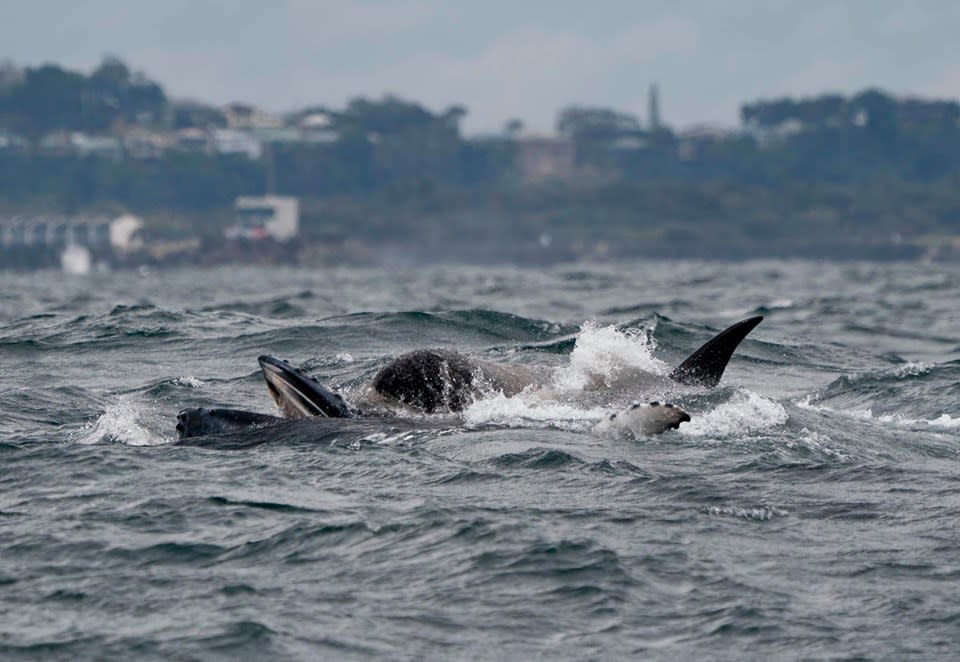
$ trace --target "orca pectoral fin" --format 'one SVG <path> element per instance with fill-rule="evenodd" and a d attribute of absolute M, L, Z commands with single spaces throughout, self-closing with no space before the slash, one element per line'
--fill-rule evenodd
<path fill-rule="evenodd" d="M 675 381 L 685 385 L 700 386 L 711 388 L 718 384 L 733 353 L 742 340 L 763 320 L 763 316 L 756 316 L 741 321 L 729 327 L 715 336 L 698 349 L 670 373 L 669 377 Z"/>

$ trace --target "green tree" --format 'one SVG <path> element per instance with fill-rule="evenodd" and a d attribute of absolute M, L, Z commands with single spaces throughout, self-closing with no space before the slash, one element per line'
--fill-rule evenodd
<path fill-rule="evenodd" d="M 858 117 L 863 117 L 866 129 L 872 138 L 879 141 L 890 141 L 896 137 L 898 130 L 896 114 L 896 103 L 894 99 L 880 91 L 875 89 L 870 89 L 862 92 L 853 97 L 849 103 L 853 116 Z"/>
<path fill-rule="evenodd" d="M 594 141 L 612 141 L 625 135 L 635 135 L 642 132 L 639 120 L 633 115 L 605 108 L 595 107 L 570 106 L 561 110 L 556 121 L 556 128 L 557 132 L 572 139 L 577 142 Z"/>
<path fill-rule="evenodd" d="M 506 135 L 512 138 L 522 133 L 525 125 L 521 119 L 513 118 L 504 123 L 503 131 Z"/>
<path fill-rule="evenodd" d="M 77 130 L 83 127 L 85 79 L 83 75 L 67 71 L 56 65 L 44 65 L 37 68 L 26 68 L 21 84 L 13 86 L 0 100 L 0 113 L 6 125 L 34 142 L 52 130 Z"/>
<path fill-rule="evenodd" d="M 442 121 L 419 104 L 405 101 L 388 94 L 380 101 L 371 100 L 362 97 L 351 100 L 343 111 L 335 116 L 335 124 L 341 132 L 358 131 L 377 136 L 396 134 L 424 128 Z"/>
<path fill-rule="evenodd" d="M 197 128 L 205 129 L 213 127 L 220 128 L 227 126 L 226 117 L 222 111 L 215 107 L 198 102 L 188 101 L 183 101 L 172 104 L 172 124 L 174 129 Z"/>

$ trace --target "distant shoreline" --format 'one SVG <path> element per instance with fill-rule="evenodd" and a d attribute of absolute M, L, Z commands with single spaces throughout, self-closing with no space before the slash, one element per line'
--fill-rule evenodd
<path fill-rule="evenodd" d="M 740 263 L 754 261 L 781 260 L 844 262 L 919 262 L 960 263 L 959 253 L 932 254 L 923 246 L 915 244 L 879 244 L 875 246 L 813 245 L 802 247 L 776 246 L 765 252 L 731 251 L 711 251 L 706 243 L 680 248 L 657 242 L 644 246 L 617 247 L 606 240 L 591 244 L 544 247 L 533 242 L 482 243 L 474 242 L 443 243 L 431 242 L 373 244 L 352 240 L 341 242 L 292 242 L 287 245 L 265 240 L 258 245 L 222 243 L 218 246 L 202 245 L 198 251 L 156 259 L 145 253 L 137 253 L 117 259 L 104 255 L 93 255 L 94 270 L 127 271 L 140 269 L 219 268 L 224 266 L 329 268 L 344 267 L 370 268 L 460 264 L 472 266 L 492 266 L 541 268 L 566 265 L 643 260 L 664 261 L 696 261 Z M 0 271 L 60 270 L 60 253 L 55 251 L 46 251 L 27 260 L 0 254 Z"/>

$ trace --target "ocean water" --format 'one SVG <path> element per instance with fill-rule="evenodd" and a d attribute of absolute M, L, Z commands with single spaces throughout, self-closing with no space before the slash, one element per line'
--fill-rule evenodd
<path fill-rule="evenodd" d="M 948 659 L 960 650 L 960 269 L 947 265 L 796 262 L 638 262 L 536 269 L 459 267 L 389 270 L 216 269 L 66 276 L 55 272 L 0 275 L 0 659 L 274 660 L 351 659 Z M 511 399 L 492 393 L 457 416 L 400 416 L 394 421 L 308 421 L 234 435 L 229 443 L 178 444 L 174 427 L 179 408 L 224 405 L 274 414 L 255 357 L 266 352 L 294 362 L 353 399 L 385 361 L 417 347 L 454 347 L 477 357 L 534 368 L 549 376 L 546 387 Z M 717 390 L 685 389 L 654 381 L 721 328 L 755 313 L 766 318 L 741 345 Z M 638 437 L 607 419 L 634 401 L 657 399 L 681 404 L 693 419 L 660 437 Z"/>

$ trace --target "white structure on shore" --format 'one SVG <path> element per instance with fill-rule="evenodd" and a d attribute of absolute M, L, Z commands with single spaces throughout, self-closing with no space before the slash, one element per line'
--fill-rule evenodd
<path fill-rule="evenodd" d="M 63 248 L 71 244 L 95 249 L 108 249 L 116 253 L 128 253 L 142 248 L 143 242 L 140 232 L 144 222 L 139 218 L 128 213 L 111 219 L 104 217 L 15 216 L 0 219 L 0 248 L 37 247 Z"/>
<path fill-rule="evenodd" d="M 235 204 L 236 224 L 226 229 L 225 233 L 226 239 L 237 239 L 260 240 L 270 238 L 278 242 L 289 241 L 299 234 L 299 201 L 295 197 L 268 195 L 266 196 L 242 196 L 237 198 Z"/>

